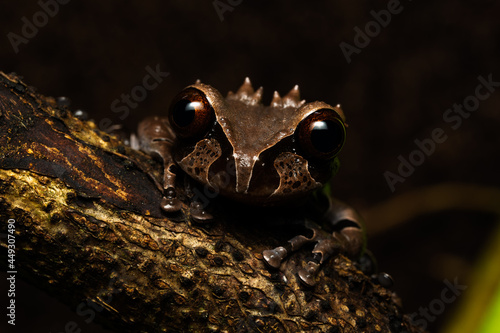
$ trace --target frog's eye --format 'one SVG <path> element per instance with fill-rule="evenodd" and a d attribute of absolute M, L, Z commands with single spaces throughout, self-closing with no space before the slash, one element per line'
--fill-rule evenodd
<path fill-rule="evenodd" d="M 344 144 L 346 135 L 345 127 L 343 122 L 337 112 L 332 109 L 324 108 L 310 114 L 299 123 L 296 133 L 297 140 L 304 151 L 313 157 L 323 159 L 330 159 L 336 156 Z"/>
<path fill-rule="evenodd" d="M 169 112 L 169 119 L 170 123 L 177 135 L 184 138 L 197 137 L 203 135 L 212 121 L 214 116 L 214 113 L 211 105 L 207 99 L 204 93 L 197 89 L 193 88 L 187 88 L 177 95 L 172 102 Z"/>

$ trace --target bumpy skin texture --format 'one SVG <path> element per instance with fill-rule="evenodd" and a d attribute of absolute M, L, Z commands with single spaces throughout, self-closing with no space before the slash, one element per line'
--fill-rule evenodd
<path fill-rule="evenodd" d="M 191 179 L 198 185 L 207 188 L 227 198 L 255 206 L 271 206 L 280 205 L 287 210 L 310 197 L 314 191 L 320 190 L 338 168 L 337 154 L 343 144 L 345 136 L 345 117 L 339 105 L 334 107 L 319 101 L 308 103 L 300 99 L 298 85 L 282 98 L 276 91 L 270 105 L 263 105 L 261 101 L 263 91 L 262 87 L 255 92 L 248 77 L 236 93 L 230 92 L 225 99 L 214 87 L 198 82 L 185 88 L 174 100 L 167 116 L 148 118 L 139 125 L 138 148 L 150 154 L 159 156 L 164 165 L 163 188 L 165 195 L 161 206 L 168 214 L 178 211 L 180 206 L 175 183 L 176 174 L 174 170 L 176 165 Z M 312 232 L 312 236 L 295 236 L 285 245 L 263 252 L 264 261 L 278 269 L 285 257 L 309 243 L 316 243 L 312 252 L 313 257 L 299 272 L 299 276 L 306 285 L 314 285 L 314 277 L 327 258 L 340 252 L 353 256 L 359 255 L 362 245 L 362 231 L 359 217 L 344 205 L 336 205 L 330 200 L 324 200 L 321 207 L 314 207 L 314 219 L 306 214 L 301 216 L 300 223 Z M 191 216 L 200 222 L 212 219 L 198 195 L 191 195 Z M 325 133 L 325 128 L 331 135 L 319 140 L 314 137 Z M 325 225 L 329 231 L 325 232 L 318 224 Z"/>

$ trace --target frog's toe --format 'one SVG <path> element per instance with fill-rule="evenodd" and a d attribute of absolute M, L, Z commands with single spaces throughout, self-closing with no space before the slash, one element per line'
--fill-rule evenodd
<path fill-rule="evenodd" d="M 180 210 L 182 205 L 181 201 L 176 198 L 163 197 L 162 201 L 161 202 L 161 207 L 165 212 L 170 213 L 174 213 Z"/>
<path fill-rule="evenodd" d="M 376 277 L 377 280 L 380 285 L 386 288 L 391 289 L 394 285 L 394 280 L 391 275 L 387 274 L 389 273 L 381 272 Z"/>
<path fill-rule="evenodd" d="M 204 223 L 211 222 L 212 219 L 213 221 L 213 215 L 209 213 L 206 211 L 201 203 L 195 201 L 190 204 L 190 214 L 192 219 L 196 222 L 200 223 Z"/>
<path fill-rule="evenodd" d="M 315 286 L 315 278 L 320 269 L 322 264 L 332 255 L 339 252 L 339 244 L 331 237 L 326 238 L 318 239 L 316 244 L 312 252 L 313 256 L 310 260 L 306 263 L 305 268 L 303 268 L 298 271 L 298 275 L 300 279 L 305 285 L 310 286 Z"/>
<path fill-rule="evenodd" d="M 282 246 L 278 247 L 274 248 L 276 249 L 268 250 L 264 250 L 262 254 L 264 259 L 267 264 L 274 268 L 279 268 L 283 259 L 288 255 L 288 252 L 286 248 Z"/>
<path fill-rule="evenodd" d="M 164 192 L 164 196 L 161 202 L 161 206 L 164 211 L 168 213 L 174 213 L 180 210 L 182 206 L 182 205 L 181 201 L 177 198 L 176 190 L 172 187 L 167 187 Z"/>
<path fill-rule="evenodd" d="M 320 263 L 317 262 L 313 260 L 307 263 L 305 268 L 300 269 L 298 272 L 298 276 L 302 282 L 306 285 L 311 287 L 315 285 L 315 277 L 320 267 Z"/>

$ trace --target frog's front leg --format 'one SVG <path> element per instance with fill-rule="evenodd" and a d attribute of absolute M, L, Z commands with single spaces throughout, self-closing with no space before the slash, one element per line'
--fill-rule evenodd
<path fill-rule="evenodd" d="M 161 204 L 162 209 L 168 213 L 173 213 L 178 212 L 181 208 L 181 202 L 178 198 L 176 186 L 176 180 L 177 176 L 176 172 L 179 168 L 173 159 L 172 150 L 176 139 L 176 135 L 170 125 L 167 117 L 152 116 L 145 119 L 138 125 L 138 137 L 132 137 L 131 141 L 133 149 L 139 149 L 152 156 L 156 156 L 162 161 L 163 167 L 163 176 L 160 184 L 156 184 L 162 189 L 164 195 Z M 190 207 L 190 215 L 196 222 L 205 222 L 209 221 L 214 217 L 206 211 L 204 206 L 196 197 L 192 192 L 193 183 L 187 182 L 183 185 L 188 195 L 192 200 Z"/>
<path fill-rule="evenodd" d="M 300 235 L 289 240 L 287 245 L 278 247 L 272 250 L 264 250 L 263 255 L 266 262 L 272 267 L 279 268 L 282 262 L 290 253 L 300 249 L 307 244 L 316 243 L 312 251 L 312 258 L 306 263 L 305 267 L 298 269 L 298 275 L 301 281 L 310 287 L 315 284 L 314 278 L 321 266 L 330 256 L 341 253 L 351 258 L 355 258 L 359 256 L 363 247 L 364 241 L 361 218 L 357 212 L 349 206 L 341 202 L 334 200 L 330 200 L 329 207 L 322 216 L 320 222 L 328 229 L 332 229 L 331 233 L 327 232 L 317 224 L 307 219 L 304 226 L 312 231 L 312 237 L 307 237 Z"/>
<path fill-rule="evenodd" d="M 166 117 L 159 117 L 155 116 L 144 119 L 138 126 L 138 141 L 136 149 L 138 148 L 143 151 L 152 156 L 156 156 L 161 159 L 163 166 L 163 178 L 161 184 L 164 196 L 162 200 L 161 206 L 163 210 L 169 213 L 178 212 L 181 208 L 181 203 L 178 198 L 175 186 L 176 176 L 175 171 L 177 167 L 172 157 L 172 147 L 175 141 L 176 137 L 170 126 Z"/>

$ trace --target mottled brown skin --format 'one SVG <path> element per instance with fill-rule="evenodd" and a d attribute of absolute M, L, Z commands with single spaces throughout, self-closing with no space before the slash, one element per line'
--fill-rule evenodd
<path fill-rule="evenodd" d="M 299 90 L 296 86 L 282 98 L 276 91 L 270 105 L 263 105 L 261 101 L 263 89 L 255 91 L 248 78 L 236 93 L 230 92 L 225 99 L 215 88 L 199 82 L 187 87 L 176 98 L 168 116 L 147 118 L 139 126 L 135 147 L 153 155 L 159 156 L 164 165 L 163 187 L 165 196 L 161 207 L 168 213 L 179 211 L 181 205 L 177 194 L 175 165 L 199 185 L 205 186 L 227 198 L 255 206 L 283 206 L 283 210 L 289 210 L 300 201 L 304 202 L 322 187 L 336 171 L 339 163 L 336 155 L 343 144 L 343 138 L 337 150 L 325 157 L 325 153 L 311 154 L 304 145 L 311 128 L 303 124 L 308 121 L 313 124 L 325 117 L 339 124 L 344 132 L 345 117 L 339 105 L 334 107 L 319 101 L 307 103 L 299 98 Z M 313 232 L 311 237 L 297 236 L 289 240 L 287 245 L 263 252 L 264 260 L 271 266 L 279 268 L 283 260 L 290 252 L 298 250 L 307 243 L 317 243 L 312 251 L 313 257 L 298 274 L 304 283 L 314 285 L 314 276 L 327 258 L 334 254 L 341 252 L 352 257 L 359 255 L 362 247 L 362 231 L 359 216 L 349 207 L 326 200 L 314 216 L 303 216 L 301 223 Z M 191 204 L 191 216 L 198 221 L 210 220 L 212 216 L 206 211 L 206 207 L 196 197 Z M 189 118 L 187 125 L 183 123 L 185 114 Z M 327 226 L 328 232 L 324 231 L 318 224 Z M 180 111 L 178 104 L 188 108 Z"/>

